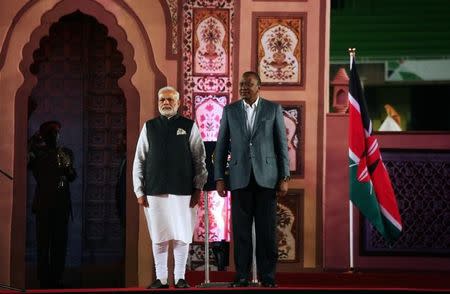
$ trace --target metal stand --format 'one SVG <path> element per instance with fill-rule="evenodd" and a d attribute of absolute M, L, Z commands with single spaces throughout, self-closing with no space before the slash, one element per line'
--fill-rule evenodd
<path fill-rule="evenodd" d="M 229 282 L 211 282 L 210 280 L 209 247 L 209 224 L 208 193 L 204 190 L 204 200 L 205 214 L 204 218 L 205 226 L 205 281 L 201 284 L 196 287 L 202 288 L 221 287 L 229 287 L 233 284 Z M 252 268 L 252 280 L 249 284 L 249 286 L 254 287 L 259 286 L 260 284 L 257 277 L 256 251 L 256 242 L 255 223 L 253 220 L 252 231 L 253 257 Z"/>
<path fill-rule="evenodd" d="M 209 250 L 209 216 L 208 201 L 209 201 L 208 197 L 208 193 L 209 192 L 205 191 L 203 192 L 204 196 L 204 200 L 205 216 L 204 215 L 205 228 L 205 279 L 203 283 L 197 286 L 197 287 L 201 288 L 222 287 L 227 287 L 231 286 L 231 282 L 211 282 L 210 279 L 210 266 L 209 261 L 210 257 Z"/>

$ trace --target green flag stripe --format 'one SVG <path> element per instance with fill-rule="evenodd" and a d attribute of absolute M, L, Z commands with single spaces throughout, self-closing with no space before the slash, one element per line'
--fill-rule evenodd
<path fill-rule="evenodd" d="M 383 222 L 381 213 L 377 199 L 370 182 L 359 182 L 357 179 L 357 171 L 358 165 L 354 164 L 356 163 L 350 159 L 350 199 L 354 205 L 358 207 L 361 212 L 368 220 L 373 225 L 379 230 L 382 235 L 385 235 Z"/>
<path fill-rule="evenodd" d="M 401 231 L 384 216 L 381 212 L 379 204 L 372 186 L 370 182 L 359 182 L 357 179 L 357 171 L 358 165 L 349 157 L 350 181 L 350 199 L 352 202 L 375 228 L 387 239 L 395 239 L 400 235 Z"/>

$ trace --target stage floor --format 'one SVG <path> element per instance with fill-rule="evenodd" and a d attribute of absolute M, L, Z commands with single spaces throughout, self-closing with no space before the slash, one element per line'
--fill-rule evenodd
<path fill-rule="evenodd" d="M 380 271 L 376 272 L 343 272 L 299 273 L 277 273 L 277 288 L 265 288 L 257 286 L 253 286 L 242 288 L 231 288 L 227 285 L 233 278 L 234 272 L 210 272 L 210 283 L 204 283 L 205 272 L 188 272 L 186 278 L 192 287 L 188 289 L 177 289 L 172 286 L 168 289 L 152 290 L 141 287 L 115 288 L 86 288 L 80 289 L 76 288 L 62 289 L 26 289 L 25 293 L 132 293 L 153 292 L 170 293 L 174 292 L 183 293 L 230 293 L 235 291 L 253 293 L 257 292 L 272 293 L 278 292 L 289 293 L 383 293 L 450 293 L 450 272 L 393 272 Z M 0 288 L 0 294 L 7 293 L 20 293 L 20 291 L 9 290 Z"/>

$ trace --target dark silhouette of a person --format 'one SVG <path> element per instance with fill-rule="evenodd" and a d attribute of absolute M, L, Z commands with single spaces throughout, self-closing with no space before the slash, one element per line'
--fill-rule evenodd
<path fill-rule="evenodd" d="M 61 124 L 56 121 L 47 121 L 41 125 L 39 131 L 30 138 L 29 142 L 28 165 L 32 172 L 37 184 L 32 206 L 32 210 L 36 217 L 37 256 L 38 256 L 37 269 L 41 288 L 60 288 L 65 265 L 67 247 L 68 227 L 69 218 L 72 212 L 69 183 L 75 180 L 76 172 L 73 166 L 73 152 L 69 149 L 58 145 Z"/>

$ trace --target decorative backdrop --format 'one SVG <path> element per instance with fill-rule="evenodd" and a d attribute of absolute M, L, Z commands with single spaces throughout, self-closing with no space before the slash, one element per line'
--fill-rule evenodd
<path fill-rule="evenodd" d="M 229 21 L 229 10 L 215 9 L 194 9 L 194 39 L 193 37 L 194 47 L 193 51 L 194 55 L 194 75 L 228 75 L 228 71 L 229 65 L 228 61 L 229 57 L 229 30 L 230 26 Z"/>
<path fill-rule="evenodd" d="M 179 53 L 179 30 L 178 21 L 179 17 L 178 12 L 179 4 L 179 0 L 165 0 L 168 8 L 168 11 L 170 15 L 170 37 L 167 43 L 170 48 L 169 52 L 169 56 L 177 56 Z"/>
<path fill-rule="evenodd" d="M 378 255 L 429 256 L 450 256 L 450 152 L 430 151 L 426 153 L 418 151 L 389 150 L 382 152 L 383 160 L 389 173 L 398 203 L 404 230 L 399 239 L 394 242 L 388 242 L 364 219 L 361 226 L 362 234 L 362 250 L 364 255 Z"/>
<path fill-rule="evenodd" d="M 303 86 L 302 62 L 304 53 L 302 49 L 303 27 L 303 16 L 281 16 L 277 15 L 271 16 L 266 16 L 258 15 L 256 19 L 257 56 L 256 69 L 261 78 L 262 85 L 284 85 Z"/>
<path fill-rule="evenodd" d="M 299 262 L 301 253 L 300 246 L 302 240 L 301 230 L 302 224 L 301 216 L 302 216 L 304 190 L 299 190 L 293 189 L 288 191 L 286 196 L 278 198 L 277 209 L 277 228 L 278 250 L 278 262 Z"/>
<path fill-rule="evenodd" d="M 216 141 L 218 135 L 220 124 L 220 120 L 222 116 L 223 108 L 228 102 L 228 95 L 224 94 L 219 96 L 211 93 L 194 93 L 195 108 L 195 112 L 194 116 L 198 127 L 202 137 L 203 141 Z"/>
<path fill-rule="evenodd" d="M 233 44 L 233 37 L 231 33 L 235 16 L 235 0 L 186 0 L 182 6 L 182 34 L 181 47 L 182 73 L 179 86 L 182 97 L 183 105 L 182 111 L 184 116 L 194 119 L 198 125 L 202 138 L 206 142 L 215 142 L 217 138 L 223 109 L 232 99 L 232 88 L 233 66 L 232 62 Z M 209 241 L 230 240 L 229 231 L 229 217 L 230 197 L 222 198 L 214 191 L 208 191 L 209 201 Z M 199 205 L 199 219 L 194 235 L 194 242 L 204 242 L 205 235 L 204 210 L 204 203 L 203 198 Z M 191 252 L 196 252 L 194 244 Z"/>
<path fill-rule="evenodd" d="M 304 138 L 305 130 L 305 101 L 296 102 L 282 101 L 280 103 L 283 108 L 283 112 L 286 129 L 286 134 L 288 142 L 288 149 L 290 166 L 291 177 L 304 178 L 304 158 L 305 136 Z"/>

